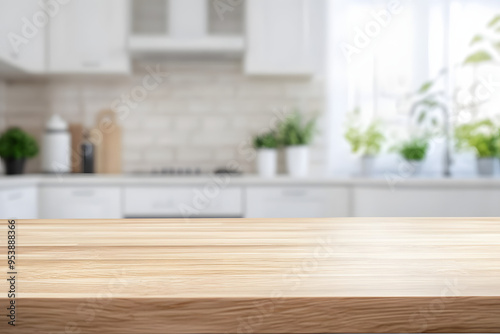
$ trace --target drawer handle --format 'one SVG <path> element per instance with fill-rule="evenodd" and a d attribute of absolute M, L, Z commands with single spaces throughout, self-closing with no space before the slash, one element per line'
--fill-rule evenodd
<path fill-rule="evenodd" d="M 11 201 L 13 201 L 21 199 L 24 197 L 22 192 L 17 192 L 9 194 L 8 200 Z"/>
<path fill-rule="evenodd" d="M 299 190 L 285 190 L 281 193 L 285 196 L 296 197 L 301 197 L 306 195 L 307 194 L 306 190 L 302 190 L 298 189 Z"/>
<path fill-rule="evenodd" d="M 75 196 L 84 197 L 94 196 L 95 192 L 92 190 L 76 190 L 71 193 Z"/>
<path fill-rule="evenodd" d="M 82 66 L 86 68 L 97 68 L 101 66 L 100 62 L 96 61 L 82 61 Z"/>
<path fill-rule="evenodd" d="M 152 203 L 152 207 L 155 209 L 163 209 L 167 208 L 172 209 L 170 208 L 175 208 L 175 201 L 171 199 L 169 200 L 159 201 L 155 201 Z"/>

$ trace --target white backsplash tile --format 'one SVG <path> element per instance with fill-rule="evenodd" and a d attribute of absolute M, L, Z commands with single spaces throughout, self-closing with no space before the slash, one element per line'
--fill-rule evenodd
<path fill-rule="evenodd" d="M 311 114 L 324 111 L 324 86 L 321 79 L 296 77 L 253 77 L 244 75 L 241 62 L 235 60 L 205 61 L 167 61 L 158 66 L 169 75 L 155 88 L 145 91 L 146 95 L 139 101 L 124 102 L 140 90 L 147 72 L 146 67 L 154 68 L 159 64 L 152 62 L 142 62 L 134 64 L 134 75 L 129 77 L 63 77 L 38 80 L 27 79 L 7 81 L 5 110 L 0 123 L 6 126 L 20 126 L 32 133 L 40 140 L 45 120 L 52 113 L 61 114 L 68 122 L 79 122 L 89 127 L 94 125 L 95 115 L 101 110 L 117 106 L 124 130 L 123 170 L 127 172 L 173 166 L 201 167 L 204 171 L 225 165 L 234 158 L 245 172 L 254 171 L 254 158 L 249 158 L 248 151 L 251 147 L 251 136 L 268 129 L 285 113 L 298 108 Z M 324 162 L 324 133 L 315 142 L 312 153 L 312 170 L 320 170 Z M 37 158 L 29 163 L 27 171 L 39 171 L 39 162 Z M 280 170 L 283 170 L 283 162 L 280 158 Z"/>

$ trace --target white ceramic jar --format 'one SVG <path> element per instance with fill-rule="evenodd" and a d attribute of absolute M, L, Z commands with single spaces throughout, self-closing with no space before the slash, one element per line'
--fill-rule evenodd
<path fill-rule="evenodd" d="M 264 177 L 274 177 L 277 172 L 277 150 L 268 148 L 261 148 L 257 150 L 257 169 L 259 176 Z"/>
<path fill-rule="evenodd" d="M 42 147 L 42 171 L 48 173 L 67 173 L 71 171 L 71 137 L 68 128 L 68 124 L 58 115 L 53 115 L 46 124 L 45 132 L 43 136 Z"/>
<path fill-rule="evenodd" d="M 305 145 L 299 146 L 289 146 L 285 148 L 287 170 L 289 175 L 295 177 L 303 177 L 309 175 L 309 147 Z"/>

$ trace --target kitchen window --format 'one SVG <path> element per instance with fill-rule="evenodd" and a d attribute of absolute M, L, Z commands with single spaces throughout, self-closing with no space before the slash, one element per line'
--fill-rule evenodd
<path fill-rule="evenodd" d="M 330 170 L 335 174 L 352 174 L 358 165 L 357 158 L 350 153 L 350 148 L 344 138 L 346 115 L 356 108 L 360 108 L 363 122 L 379 119 L 384 125 L 384 132 L 391 140 L 387 143 L 386 152 L 394 139 L 405 139 L 411 127 L 411 94 L 416 91 L 428 80 L 436 79 L 435 89 L 446 91 L 458 103 L 464 104 L 472 98 L 467 93 L 471 87 L 471 83 L 483 80 L 489 83 L 490 89 L 500 89 L 500 75 L 499 66 L 462 66 L 464 59 L 475 49 L 469 44 L 475 35 L 484 31 L 487 24 L 496 14 L 500 14 L 500 2 L 491 0 L 393 1 L 334 0 L 329 3 L 329 59 L 327 104 L 332 132 L 330 136 Z M 490 91 L 486 102 L 452 117 L 453 122 L 465 122 L 479 115 L 500 114 L 500 95 Z M 427 174 L 440 174 L 442 167 L 444 140 L 438 138 L 433 141 L 424 169 Z M 399 159 L 395 153 L 383 153 L 377 161 L 377 172 L 382 175 L 397 172 Z M 453 167 L 456 173 L 466 172 L 467 164 L 460 160 L 470 158 L 465 154 L 457 155 Z M 437 121 L 443 121 L 442 116 L 437 114 Z"/>

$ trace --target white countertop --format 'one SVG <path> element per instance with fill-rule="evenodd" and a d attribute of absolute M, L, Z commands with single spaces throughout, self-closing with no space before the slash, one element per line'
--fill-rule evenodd
<path fill-rule="evenodd" d="M 98 185 L 139 186 L 143 185 L 154 186 L 161 186 L 204 185 L 212 183 L 221 183 L 227 186 L 262 186 L 283 185 L 295 186 L 344 186 L 389 187 L 393 188 L 402 187 L 470 187 L 493 188 L 500 187 L 500 178 L 480 178 L 476 177 L 464 178 L 428 178 L 412 177 L 408 178 L 398 177 L 392 178 L 378 177 L 370 178 L 348 177 L 317 177 L 293 178 L 284 175 L 271 178 L 263 178 L 256 175 L 217 175 L 183 176 L 151 175 L 127 174 L 114 175 L 82 174 L 50 175 L 42 174 L 28 174 L 17 176 L 0 176 L 0 188 L 7 188 L 33 185 L 70 186 L 94 186 Z"/>

